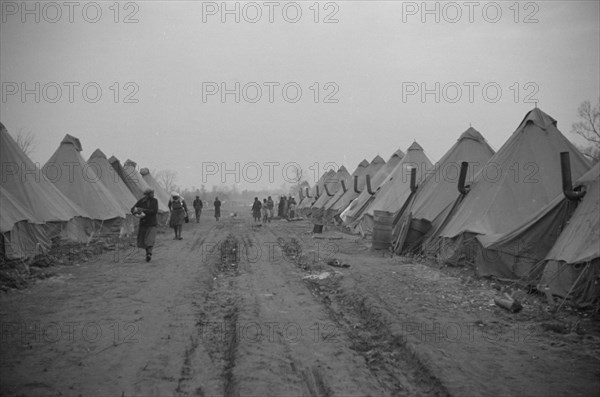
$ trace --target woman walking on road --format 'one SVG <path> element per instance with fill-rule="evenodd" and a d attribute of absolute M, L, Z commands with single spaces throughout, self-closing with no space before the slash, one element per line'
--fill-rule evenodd
<path fill-rule="evenodd" d="M 267 199 L 263 199 L 262 208 L 261 206 L 262 214 L 262 223 L 266 224 L 267 223 L 269 210 L 268 209 Z"/>
<path fill-rule="evenodd" d="M 219 221 L 220 215 L 221 217 L 220 213 L 221 201 L 216 196 L 214 203 L 214 209 L 216 221 Z"/>
<path fill-rule="evenodd" d="M 181 236 L 183 224 L 187 215 L 187 207 L 185 201 L 180 196 L 178 192 L 172 192 L 171 195 L 172 196 L 168 204 L 169 210 L 171 211 L 170 220 L 170 225 L 174 230 L 175 235 L 174 239 L 182 240 L 182 236 Z"/>
<path fill-rule="evenodd" d="M 152 257 L 153 249 L 155 242 L 157 222 L 158 202 L 156 198 L 154 198 L 154 191 L 150 189 L 146 189 L 144 192 L 144 197 L 137 201 L 131 210 L 132 214 L 140 218 L 137 240 L 137 248 L 144 248 L 146 252 L 146 262 L 150 261 Z"/>

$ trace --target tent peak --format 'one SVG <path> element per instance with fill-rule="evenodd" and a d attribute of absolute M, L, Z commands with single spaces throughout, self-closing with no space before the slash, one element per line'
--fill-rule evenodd
<path fill-rule="evenodd" d="M 458 141 L 460 141 L 464 139 L 470 139 L 481 142 L 485 141 L 485 139 L 481 134 L 481 133 L 472 127 L 469 127 L 466 131 L 462 133 L 458 139 Z"/>
<path fill-rule="evenodd" d="M 8 132 L 7 131 L 7 130 L 5 126 L 0 122 L 0 131 Z"/>
<path fill-rule="evenodd" d="M 374 159 L 371 162 L 371 164 L 376 163 L 376 164 L 379 163 L 385 163 L 385 160 L 378 155 L 376 155 Z"/>
<path fill-rule="evenodd" d="M 552 126 L 557 127 L 557 121 L 553 118 L 544 112 L 539 108 L 535 107 L 535 108 L 528 112 L 520 124 L 518 129 L 525 127 L 528 123 L 532 123 L 540 128 L 544 130 Z"/>
<path fill-rule="evenodd" d="M 405 154 L 401 149 L 397 149 L 392 155 L 391 158 L 396 157 L 400 158 L 401 160 L 405 155 Z"/>
<path fill-rule="evenodd" d="M 95 158 L 105 158 L 106 160 L 106 156 L 99 148 L 95 150 L 90 157 L 90 159 Z"/>
<path fill-rule="evenodd" d="M 358 166 L 361 167 L 368 167 L 369 163 L 366 159 L 363 159 L 359 164 Z"/>
<path fill-rule="evenodd" d="M 423 151 L 423 149 L 415 140 L 407 150 L 408 151 Z"/>
<path fill-rule="evenodd" d="M 75 148 L 78 152 L 82 152 L 82 147 L 81 143 L 79 139 L 67 133 L 61 142 L 61 146 L 63 144 L 71 144 L 75 146 Z"/>

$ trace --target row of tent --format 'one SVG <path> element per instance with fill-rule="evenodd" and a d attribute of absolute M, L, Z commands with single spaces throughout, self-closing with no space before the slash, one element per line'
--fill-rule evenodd
<path fill-rule="evenodd" d="M 43 167 L 39 167 L 27 156 L 0 122 L 0 160 L 1 166 L 0 195 L 0 254 L 7 259 L 29 258 L 46 253 L 50 249 L 53 238 L 86 243 L 95 237 L 103 235 L 127 235 L 133 232 L 136 220 L 130 213 L 130 209 L 148 188 L 152 188 L 159 203 L 159 223 L 167 224 L 169 216 L 168 205 L 169 195 L 152 176 L 147 168 L 138 169 L 135 162 L 128 160 L 123 164 L 115 157 L 108 158 L 100 149 L 95 150 L 86 163 L 81 155 L 82 147 L 80 140 L 67 134 L 51 157 Z"/>
<path fill-rule="evenodd" d="M 336 171 L 330 170 L 312 187 L 300 192 L 301 200 L 298 206 L 301 215 L 310 219 L 317 225 L 342 224 L 352 232 L 372 237 L 374 246 L 386 223 L 390 225 L 389 243 L 396 253 L 421 253 L 449 264 L 474 266 L 478 275 L 526 282 L 552 294 L 572 299 L 574 303 L 583 306 L 596 302 L 600 296 L 600 172 L 598 163 L 593 167 L 574 145 L 558 130 L 556 120 L 536 107 L 527 114 L 504 145 L 496 153 L 488 144 L 481 133 L 471 128 L 462 133 L 456 142 L 438 162 L 433 164 L 418 143 L 414 142 L 404 154 L 400 149 L 394 152 L 387 162 L 377 155 L 370 163 L 364 159 L 351 174 L 343 167 Z"/>

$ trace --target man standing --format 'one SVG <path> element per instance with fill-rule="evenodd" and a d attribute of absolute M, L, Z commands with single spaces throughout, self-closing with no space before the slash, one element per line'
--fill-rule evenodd
<path fill-rule="evenodd" d="M 196 196 L 195 200 L 193 202 L 193 207 L 195 211 L 195 214 L 197 223 L 199 223 L 200 217 L 202 211 L 203 205 L 202 200 L 200 200 L 199 196 Z"/>
<path fill-rule="evenodd" d="M 221 202 L 216 196 L 214 203 L 214 210 L 216 221 L 219 221 L 220 216 L 220 212 Z"/>
<path fill-rule="evenodd" d="M 152 257 L 153 247 L 155 242 L 157 222 L 158 204 L 158 200 L 154 196 L 154 192 L 151 188 L 144 191 L 144 197 L 137 201 L 131 210 L 132 214 L 140 218 L 138 235 L 137 238 L 137 248 L 144 248 L 146 252 L 146 261 L 149 262 Z"/>

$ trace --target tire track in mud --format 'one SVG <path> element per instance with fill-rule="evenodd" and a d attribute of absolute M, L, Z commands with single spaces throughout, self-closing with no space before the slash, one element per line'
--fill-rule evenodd
<path fill-rule="evenodd" d="M 341 329 L 351 342 L 351 348 L 363 356 L 369 369 L 384 388 L 394 395 L 423 395 L 450 396 L 449 392 L 443 385 L 413 353 L 406 345 L 402 337 L 393 334 L 389 325 L 390 320 L 385 318 L 383 314 L 368 304 L 368 299 L 365 292 L 357 288 L 351 291 L 346 291 L 342 288 L 339 277 L 330 277 L 323 280 L 304 279 L 305 284 L 315 298 L 319 300 L 327 311 L 331 320 Z M 288 249 L 299 244 L 297 235 L 288 242 L 282 237 L 275 235 L 282 249 Z M 295 260 L 297 266 L 303 270 L 310 270 L 312 266 L 301 261 L 306 261 L 306 257 L 298 255 Z M 319 249 L 312 262 L 319 262 Z M 318 269 L 323 268 L 317 264 L 314 268 Z M 303 238 L 305 247 L 309 246 Z M 326 270 L 332 271 L 333 267 Z"/>
<path fill-rule="evenodd" d="M 238 309 L 236 304 L 237 298 L 230 292 L 234 287 L 239 255 L 237 240 L 229 234 L 232 224 L 225 219 L 212 227 L 207 236 L 195 243 L 192 248 L 199 250 L 202 256 L 202 266 L 209 267 L 212 275 L 211 279 L 206 281 L 201 302 L 194 304 L 197 308 L 195 328 L 195 334 L 190 337 L 190 342 L 176 391 L 178 395 L 193 396 L 216 395 L 235 395 L 235 381 L 233 374 L 237 344 L 236 332 L 230 332 L 237 322 Z"/>
<path fill-rule="evenodd" d="M 190 344 L 185 350 L 183 363 L 178 381 L 177 387 L 175 391 L 179 394 L 189 395 L 188 388 L 186 382 L 192 377 L 193 365 L 193 358 L 199 345 L 199 340 L 197 336 L 192 334 L 190 337 Z M 206 237 L 196 239 L 190 249 L 191 252 L 197 251 L 202 249 Z M 194 390 L 193 395 L 200 396 L 205 396 L 202 387 L 198 387 Z M 194 300 L 191 305 L 198 307 Z"/>
<path fill-rule="evenodd" d="M 207 353 L 218 377 L 219 389 L 209 393 L 206 389 L 189 387 L 203 383 L 183 368 L 179 391 L 183 395 L 219 394 L 228 396 L 289 394 L 307 396 L 358 395 L 448 395 L 447 391 L 405 347 L 402 340 L 392 335 L 386 322 L 363 302 L 361 307 L 361 297 L 342 290 L 338 281 L 322 283 L 302 279 L 311 270 L 331 270 L 326 264 L 299 264 L 311 254 L 307 241 L 283 228 L 254 228 L 249 223 L 223 222 L 216 231 L 208 260 L 214 274 L 211 290 L 205 293 L 203 308 L 198 314 L 197 333 L 202 349 L 191 343 L 190 350 L 192 355 L 203 349 Z M 305 333 L 301 339 L 291 341 L 286 324 L 292 324 Z M 259 337 L 245 333 L 252 326 L 269 330 L 268 337 L 261 333 Z M 312 324 L 329 325 L 329 331 L 325 328 L 315 330 Z M 265 328 L 264 324 L 274 324 L 274 328 Z M 312 261 L 318 262 L 318 251 Z"/>
<path fill-rule="evenodd" d="M 323 339 L 318 327 L 327 325 L 328 317 L 318 301 L 312 297 L 295 265 L 284 256 L 293 254 L 294 244 L 285 244 L 285 240 L 272 231 L 270 226 L 260 228 L 250 227 L 251 238 L 246 234 L 242 238 L 262 247 L 262 255 L 259 261 L 245 261 L 241 263 L 240 288 L 248 294 L 243 300 L 244 310 L 240 321 L 252 321 L 261 324 L 274 324 L 280 328 L 255 344 L 247 343 L 240 345 L 239 378 L 242 391 L 258 395 L 289 395 L 316 396 L 347 395 L 380 395 L 385 393 L 370 375 L 361 358 L 349 348 L 346 341 L 333 339 L 329 341 Z M 244 368 L 256 369 L 255 374 L 248 375 L 243 373 Z M 297 335 L 289 334 L 290 329 L 297 329 Z"/>

